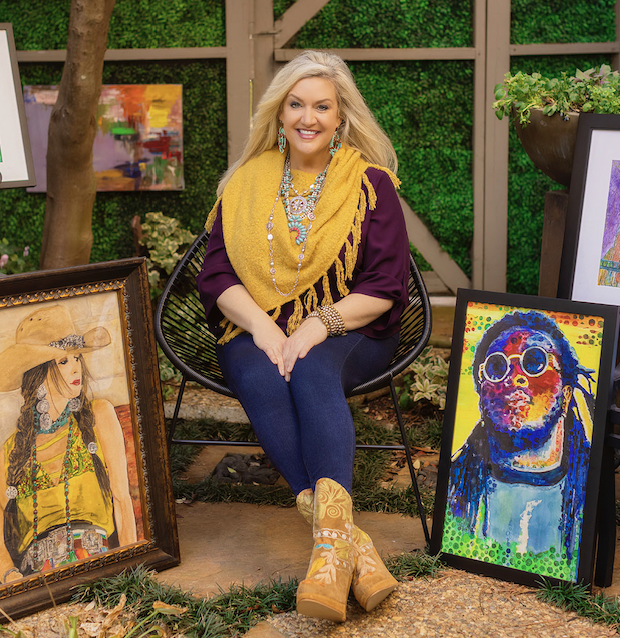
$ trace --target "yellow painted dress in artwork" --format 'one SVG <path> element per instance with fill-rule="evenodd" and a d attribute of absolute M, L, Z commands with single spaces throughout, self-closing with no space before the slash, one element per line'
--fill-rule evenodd
<path fill-rule="evenodd" d="M 107 540 L 115 530 L 111 495 L 103 493 L 98 483 L 92 457 L 96 454 L 104 464 L 97 438 L 91 452 L 84 443 L 74 415 L 69 419 L 69 432 L 63 427 L 49 440 L 31 452 L 24 478 L 16 485 L 17 525 L 19 532 L 18 554 L 23 554 L 22 564 L 17 566 L 23 574 L 48 569 L 107 550 Z M 44 461 L 39 461 L 39 454 L 66 436 L 68 441 L 67 449 L 62 453 Z M 4 444 L 5 466 L 8 472 L 9 458 L 15 443 L 16 432 Z M 64 456 L 60 471 L 49 472 L 47 468 Z"/>

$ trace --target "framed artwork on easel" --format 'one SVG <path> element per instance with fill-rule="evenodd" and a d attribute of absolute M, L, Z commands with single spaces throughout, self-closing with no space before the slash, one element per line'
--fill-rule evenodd
<path fill-rule="evenodd" d="M 2 98 L 0 102 L 0 189 L 7 188 L 34 186 L 36 182 L 29 137 L 25 114 L 22 90 L 16 56 L 12 27 L 10 23 L 0 23 L 0 94 Z"/>
<path fill-rule="evenodd" d="M 558 289 L 558 297 L 581 301 L 610 304 L 620 306 L 620 115 L 582 113 L 579 117 L 579 123 L 572 176 L 568 210 Z"/>

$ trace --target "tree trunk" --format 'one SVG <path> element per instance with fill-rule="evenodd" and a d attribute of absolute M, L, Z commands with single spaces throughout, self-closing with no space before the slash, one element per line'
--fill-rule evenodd
<path fill-rule="evenodd" d="M 116 0 L 72 0 L 71 4 L 67 53 L 57 100 L 51 115 L 48 137 L 47 168 L 47 195 L 40 267 L 46 269 L 89 263 L 92 242 L 92 211 L 96 193 L 96 182 L 92 160 L 92 150 L 96 129 L 96 112 L 101 90 L 103 62 L 110 18 Z"/>

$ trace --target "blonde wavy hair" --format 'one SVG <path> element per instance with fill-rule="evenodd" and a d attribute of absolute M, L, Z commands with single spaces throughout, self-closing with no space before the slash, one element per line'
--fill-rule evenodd
<path fill-rule="evenodd" d="M 280 69 L 259 103 L 253 119 L 253 125 L 241 157 L 224 174 L 218 186 L 217 195 L 220 196 L 235 170 L 263 152 L 272 148 L 277 142 L 278 121 L 285 99 L 294 86 L 302 79 L 313 77 L 320 77 L 330 80 L 334 85 L 338 101 L 339 115 L 344 121 L 340 129 L 340 136 L 344 144 L 358 151 L 369 163 L 388 168 L 396 173 L 398 165 L 396 154 L 392 144 L 385 133 L 378 124 L 357 87 L 349 68 L 339 56 L 322 51 L 305 51 Z"/>

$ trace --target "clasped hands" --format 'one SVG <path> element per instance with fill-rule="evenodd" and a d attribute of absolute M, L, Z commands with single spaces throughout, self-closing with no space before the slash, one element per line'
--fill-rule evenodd
<path fill-rule="evenodd" d="M 304 358 L 313 347 L 325 341 L 328 335 L 326 327 L 318 317 L 312 317 L 304 320 L 299 328 L 288 338 L 277 324 L 271 321 L 262 325 L 261 329 L 252 334 L 255 345 L 265 353 L 287 382 L 290 381 L 291 373 L 297 360 Z"/>

